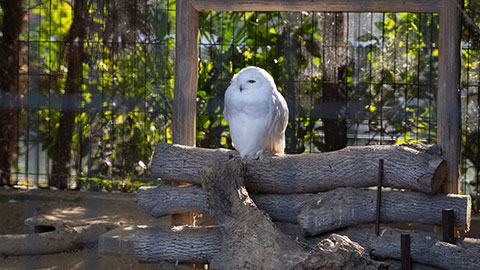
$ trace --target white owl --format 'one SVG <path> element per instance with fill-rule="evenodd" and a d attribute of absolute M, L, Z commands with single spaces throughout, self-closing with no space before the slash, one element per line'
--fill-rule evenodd
<path fill-rule="evenodd" d="M 248 67 L 243 69 L 233 77 L 231 84 L 227 89 L 225 93 L 224 104 L 224 115 L 225 119 L 229 124 L 233 145 L 239 152 L 241 157 L 263 160 L 263 152 L 268 151 L 275 153 L 283 154 L 285 146 L 285 131 L 288 121 L 288 109 L 287 104 L 283 96 L 279 92 L 271 75 L 263 69 L 256 67 Z"/>

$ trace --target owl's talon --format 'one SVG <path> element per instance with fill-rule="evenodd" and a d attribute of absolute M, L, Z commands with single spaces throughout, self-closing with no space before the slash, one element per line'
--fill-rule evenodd
<path fill-rule="evenodd" d="M 257 160 L 262 161 L 264 160 L 263 150 L 258 151 L 255 155 L 255 159 L 259 159 Z"/>

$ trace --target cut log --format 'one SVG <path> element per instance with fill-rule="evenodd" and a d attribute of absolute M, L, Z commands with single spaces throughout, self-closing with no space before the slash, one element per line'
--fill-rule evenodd
<path fill-rule="evenodd" d="M 246 160 L 248 167 L 246 174 L 246 186 L 250 193 L 282 193 L 286 194 L 299 193 L 313 193 L 331 190 L 340 187 L 367 187 L 376 185 L 378 159 L 384 159 L 385 172 L 383 186 L 406 189 L 430 193 L 435 193 L 441 185 L 445 177 L 446 163 L 439 155 L 439 147 L 416 144 L 401 144 L 401 145 L 350 147 L 337 151 L 325 153 L 290 155 L 270 156 L 266 155 L 264 161 L 254 160 Z M 151 176 L 171 180 L 182 181 L 200 185 L 200 180 L 197 170 L 206 165 L 213 159 L 225 162 L 234 156 L 238 156 L 237 151 L 222 149 L 208 149 L 159 143 L 156 148 L 151 167 Z"/>
<path fill-rule="evenodd" d="M 354 225 L 375 222 L 376 191 L 347 188 L 340 188 L 329 192 L 314 194 L 255 194 L 251 196 L 256 205 L 271 217 L 273 221 L 296 223 L 299 221 L 306 235 L 312 235 Z M 442 225 L 442 209 L 453 209 L 455 214 L 455 226 L 469 231 L 471 215 L 471 197 L 466 195 L 431 195 L 415 192 L 385 191 L 382 196 L 381 219 L 383 223 L 401 222 L 437 225 Z M 199 186 L 175 187 L 166 185 L 156 187 L 145 187 L 138 190 L 137 197 L 138 204 L 140 208 L 148 211 L 152 216 L 157 217 L 169 214 L 183 212 L 208 212 L 204 191 Z"/>
<path fill-rule="evenodd" d="M 296 265 L 303 261 L 307 254 L 299 244 L 278 230 L 271 220 L 267 219 L 250 198 L 244 186 L 244 178 L 246 170 L 246 164 L 237 157 L 225 163 L 216 161 L 198 170 L 202 180 L 202 186 L 205 191 L 210 213 L 218 222 L 222 236 L 222 242 L 220 252 L 210 260 L 210 269 L 291 269 Z"/>
<path fill-rule="evenodd" d="M 377 258 L 384 260 L 392 259 L 400 260 L 400 234 L 410 234 L 411 238 L 411 253 L 414 269 L 416 269 L 416 265 L 422 269 L 436 269 L 427 267 L 432 266 L 442 269 L 480 269 L 480 259 L 478 255 L 480 251 L 480 240 L 469 238 L 457 239 L 457 245 L 452 245 L 441 241 L 443 235 L 436 233 L 431 233 L 411 231 L 388 228 L 382 228 L 380 236 L 377 237 L 373 226 L 357 226 L 359 227 L 344 229 L 336 232 L 336 234 L 347 236 L 350 240 L 359 244 L 370 254 Z M 178 258 L 184 254 L 195 254 L 195 247 L 190 244 L 196 242 L 198 238 L 211 239 L 201 246 L 203 250 L 207 250 L 211 253 L 205 254 L 206 258 L 211 258 L 217 255 L 220 250 L 221 241 L 220 230 L 218 227 L 207 228 L 192 228 L 188 227 L 183 230 L 196 230 L 195 234 L 189 233 L 185 231 L 178 231 L 174 233 L 154 233 L 156 230 L 141 229 L 137 229 L 137 234 L 139 230 L 143 230 L 143 234 L 142 238 L 147 239 L 151 246 L 145 248 L 143 252 L 153 252 L 154 248 L 160 248 L 164 244 L 169 244 L 177 241 L 183 245 L 182 247 L 177 249 L 179 253 L 171 254 L 169 258 Z M 329 236 L 320 236 L 303 238 L 298 227 L 292 224 L 277 224 L 279 229 L 290 236 L 306 242 L 306 245 L 312 248 L 316 246 L 324 239 Z M 147 257 L 151 259 L 157 256 L 162 256 L 161 252 L 154 255 L 152 254 Z M 151 260 L 152 263 L 159 260 Z M 169 249 L 174 252 L 176 249 Z"/>
<path fill-rule="evenodd" d="M 137 201 L 139 208 L 146 211 L 152 216 L 157 218 L 165 215 L 177 213 L 192 212 L 204 213 L 208 212 L 208 207 L 204 191 L 201 187 L 195 186 L 178 187 L 166 185 L 154 187 L 141 187 L 137 192 Z M 311 202 L 312 198 L 318 197 L 317 195 L 307 194 L 252 194 L 251 196 L 256 205 L 271 217 L 275 221 L 297 223 L 297 217 L 300 213 L 303 206 Z"/>
<path fill-rule="evenodd" d="M 363 246 L 374 257 L 395 259 L 399 260 L 401 258 L 400 253 L 400 234 L 410 234 L 411 240 L 410 252 L 412 261 L 427 265 L 431 265 L 443 269 L 461 270 L 474 269 L 480 269 L 480 240 L 471 238 L 457 239 L 457 245 L 450 244 L 442 241 L 442 234 L 430 232 L 410 231 L 388 228 L 382 229 L 378 238 L 375 234 L 373 227 L 358 226 L 346 229 L 336 232 L 337 234 L 346 235 L 352 240 Z"/>
<path fill-rule="evenodd" d="M 204 264 L 209 262 L 215 256 L 220 252 L 222 238 L 218 227 L 201 227 L 178 226 L 171 228 L 145 227 L 136 228 L 134 244 L 136 257 L 139 261 L 152 263 L 166 261 L 175 262 Z"/>
<path fill-rule="evenodd" d="M 376 218 L 376 191 L 372 190 L 364 190 L 349 188 L 343 188 L 316 195 L 314 201 L 304 206 L 298 217 L 298 222 L 301 226 L 302 230 L 305 235 L 314 235 L 354 225 L 369 223 L 374 223 Z M 455 217 L 455 226 L 465 229 L 467 232 L 470 228 L 471 214 L 471 199 L 469 195 L 458 195 L 454 194 L 444 195 L 431 195 L 414 192 L 387 191 L 382 193 L 382 198 L 380 216 L 381 223 L 395 223 L 400 222 L 438 225 L 442 225 L 442 209 L 454 209 Z"/>
<path fill-rule="evenodd" d="M 137 204 L 139 208 L 146 211 L 155 218 L 170 214 L 187 213 L 191 212 L 204 213 L 208 213 L 208 208 L 205 194 L 202 188 L 198 186 L 180 186 L 162 185 L 155 187 L 140 187 L 137 192 Z"/>
<path fill-rule="evenodd" d="M 0 256 L 12 256 L 35 255 L 55 253 L 63 252 L 82 248 L 88 245 L 94 244 L 97 242 L 100 235 L 108 231 L 107 225 L 98 223 L 89 225 L 72 227 L 59 227 L 52 231 L 30 234 L 14 234 L 0 235 Z"/>

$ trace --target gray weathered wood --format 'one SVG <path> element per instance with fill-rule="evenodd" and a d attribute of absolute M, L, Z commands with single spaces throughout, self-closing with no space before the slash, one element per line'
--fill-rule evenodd
<path fill-rule="evenodd" d="M 202 227 L 180 226 L 176 226 L 171 228 L 159 227 L 138 227 L 135 232 L 135 238 L 134 243 L 135 251 L 135 255 L 138 260 L 142 262 L 159 262 L 164 261 L 190 263 L 198 263 L 202 264 L 207 263 L 216 255 L 220 252 L 222 238 L 218 227 Z"/>
<path fill-rule="evenodd" d="M 439 39 L 438 83 L 437 106 L 437 139 L 442 148 L 442 155 L 447 162 L 447 176 L 443 190 L 444 193 L 459 193 L 459 181 L 460 171 L 459 171 L 462 136 L 461 129 L 461 114 L 460 95 L 459 91 L 460 87 L 461 41 L 461 14 L 457 7 L 453 1 L 458 1 L 463 7 L 463 1 L 453 0 L 441 0 Z"/>
<path fill-rule="evenodd" d="M 252 194 L 251 196 L 256 205 L 275 221 L 295 223 L 300 222 L 305 234 L 312 235 L 354 225 L 375 222 L 375 191 L 349 188 L 340 188 L 328 192 L 315 194 Z M 383 223 L 401 222 L 437 225 L 442 225 L 442 209 L 449 208 L 455 211 L 455 226 L 469 231 L 471 216 L 471 198 L 467 195 L 430 195 L 417 192 L 383 191 L 381 218 Z M 208 208 L 203 190 L 199 186 L 181 187 L 174 187 L 166 185 L 157 187 L 143 187 L 138 190 L 137 197 L 139 208 L 146 210 L 154 217 L 158 217 L 169 214 L 187 212 L 207 212 Z"/>
<path fill-rule="evenodd" d="M 244 180 L 246 165 L 240 158 L 234 158 L 226 163 L 215 161 L 200 169 L 199 172 L 211 214 L 219 224 L 222 237 L 221 251 L 209 261 L 211 269 L 291 269 L 305 258 L 307 254 L 301 246 L 278 230 L 271 220 L 267 219 L 254 203 L 250 197 L 244 186 Z"/>
<path fill-rule="evenodd" d="M 155 187 L 141 187 L 137 192 L 137 203 L 140 209 L 144 210 L 154 217 L 159 217 L 170 214 L 178 213 L 193 212 L 204 213 L 208 212 L 208 208 L 205 195 L 203 189 L 197 186 L 179 187 L 175 187 L 166 185 Z M 311 194 L 255 194 L 250 195 L 257 206 L 269 215 L 275 221 L 297 223 L 297 217 L 300 213 L 303 206 L 309 202 L 311 198 L 316 197 Z"/>
<path fill-rule="evenodd" d="M 356 147 L 350 147 L 337 151 L 325 153 L 291 155 L 269 156 L 265 155 L 264 161 L 254 160 L 247 160 L 246 188 L 253 193 L 312 193 L 331 190 L 340 187 L 363 187 L 376 186 L 378 159 L 384 158 L 384 186 L 407 189 L 429 193 L 436 193 L 444 178 L 446 164 L 436 153 L 437 147 L 417 144 L 403 144 L 399 145 L 384 145 Z M 151 167 L 151 176 L 165 179 L 189 182 L 198 185 L 200 181 L 197 170 L 215 158 L 224 162 L 233 156 L 238 156 L 237 151 L 222 149 L 211 149 L 197 148 L 159 143 L 156 148 Z"/>
<path fill-rule="evenodd" d="M 198 11 L 194 9 L 191 4 L 191 0 L 182 0 L 176 2 L 176 56 L 175 68 L 176 72 L 174 82 L 173 120 L 173 142 L 184 145 L 195 146 L 196 111 L 196 103 L 198 68 L 198 44 L 199 16 Z"/>
<path fill-rule="evenodd" d="M 381 258 L 385 258 L 400 259 L 400 234 L 410 234 L 411 238 L 411 255 L 412 261 L 427 265 L 431 265 L 442 269 L 463 270 L 480 269 L 480 258 L 478 255 L 480 251 L 480 240 L 470 238 L 458 239 L 456 246 L 442 241 L 442 234 L 430 232 L 410 231 L 388 228 L 383 228 L 379 237 L 375 236 L 374 227 L 358 226 L 335 232 L 338 234 L 348 236 L 351 240 L 360 244 L 374 256 Z"/>
<path fill-rule="evenodd" d="M 180 186 L 163 185 L 155 187 L 142 187 L 137 190 L 137 204 L 139 208 L 146 211 L 155 218 L 170 214 L 187 213 L 191 212 L 204 213 L 208 213 L 208 208 L 205 194 L 202 188 L 197 186 Z"/>
<path fill-rule="evenodd" d="M 440 1 L 436 0 L 405 0 L 401 1 L 391 0 L 326 0 L 295 1 L 273 0 L 262 0 L 258 1 L 246 0 L 232 0 L 228 1 L 220 0 L 194 0 L 193 4 L 197 10 L 202 11 L 301 11 L 354 12 L 439 12 L 440 8 Z"/>
<path fill-rule="evenodd" d="M 388 259 L 383 261 L 384 262 L 389 265 L 389 266 L 388 270 L 403 270 L 402 268 L 401 261 L 392 259 Z M 412 263 L 411 266 L 412 268 L 410 269 L 415 270 L 441 270 L 443 269 L 433 266 L 416 263 Z"/>
<path fill-rule="evenodd" d="M 31 234 L 8 234 L 0 235 L 0 256 L 14 256 L 35 255 L 57 253 L 83 248 L 84 246 L 95 244 L 98 240 L 99 236 L 107 232 L 109 227 L 105 224 L 99 223 L 72 227 L 56 227 L 54 231 Z"/>
<path fill-rule="evenodd" d="M 327 269 L 344 270 L 354 270 L 358 269 L 367 270 L 386 269 L 388 268 L 388 264 L 372 260 L 369 255 L 362 246 L 350 240 L 348 237 L 336 234 L 332 234 L 327 238 L 322 240 L 313 248 L 306 259 L 302 263 L 303 268 L 298 269 L 313 270 Z"/>
<path fill-rule="evenodd" d="M 480 240 L 469 238 L 458 239 L 457 245 L 449 244 L 441 241 L 442 236 L 438 233 L 431 233 L 410 231 L 388 228 L 382 228 L 380 236 L 377 237 L 373 226 L 357 226 L 357 227 L 340 230 L 335 234 L 345 235 L 362 246 L 369 253 L 380 259 L 391 259 L 400 260 L 400 235 L 407 233 L 411 235 L 411 254 L 415 269 L 416 262 L 422 264 L 420 269 L 430 269 L 426 266 L 433 266 L 442 269 L 462 270 L 463 269 L 480 269 L 480 258 L 478 255 L 480 251 Z M 152 247 L 143 250 L 152 253 L 148 258 L 153 262 L 166 258 L 160 251 L 154 256 L 152 252 L 154 247 L 162 248 L 160 244 L 171 245 L 176 241 L 183 246 L 176 249 L 170 249 L 170 256 L 171 260 L 185 254 L 195 254 L 196 245 L 191 246 L 190 243 L 197 243 L 197 238 L 210 239 L 209 241 L 205 241 L 202 249 L 210 252 L 204 255 L 210 259 L 218 254 L 221 243 L 220 229 L 217 227 L 213 227 L 208 230 L 201 228 L 194 228 L 188 227 L 183 230 L 196 230 L 197 234 L 191 234 L 181 231 L 178 233 L 172 232 L 168 234 L 164 233 L 153 233 L 144 229 L 143 242 L 148 241 Z M 286 230 L 284 225 L 280 227 L 283 232 L 287 233 L 294 238 L 303 236 L 298 235 L 299 231 L 291 228 L 296 226 L 289 224 Z M 329 236 L 322 236 L 320 237 L 309 237 L 305 239 L 312 248 Z M 155 259 L 157 255 L 159 259 Z"/>
<path fill-rule="evenodd" d="M 358 189 L 348 188 L 334 190 L 323 194 L 311 203 L 303 207 L 302 211 L 298 217 L 298 221 L 305 235 L 313 235 L 355 225 L 369 223 L 375 223 L 376 215 L 376 191 L 372 190 L 367 191 Z M 416 192 L 382 191 L 382 200 L 381 219 L 382 223 L 393 223 L 397 222 L 418 223 L 437 225 L 442 225 L 442 210 L 446 208 L 450 208 L 454 209 L 455 215 L 455 225 L 468 231 L 470 226 L 471 214 L 471 199 L 469 195 L 430 195 Z"/>

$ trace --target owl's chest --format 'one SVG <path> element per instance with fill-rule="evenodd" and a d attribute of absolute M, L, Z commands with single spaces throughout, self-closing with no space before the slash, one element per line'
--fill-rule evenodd
<path fill-rule="evenodd" d="M 254 95 L 249 93 L 245 93 L 239 92 L 232 98 L 230 106 L 236 111 L 245 113 L 250 114 L 264 114 L 268 113 L 271 109 L 272 105 L 272 96 L 265 93 L 258 93 Z"/>

